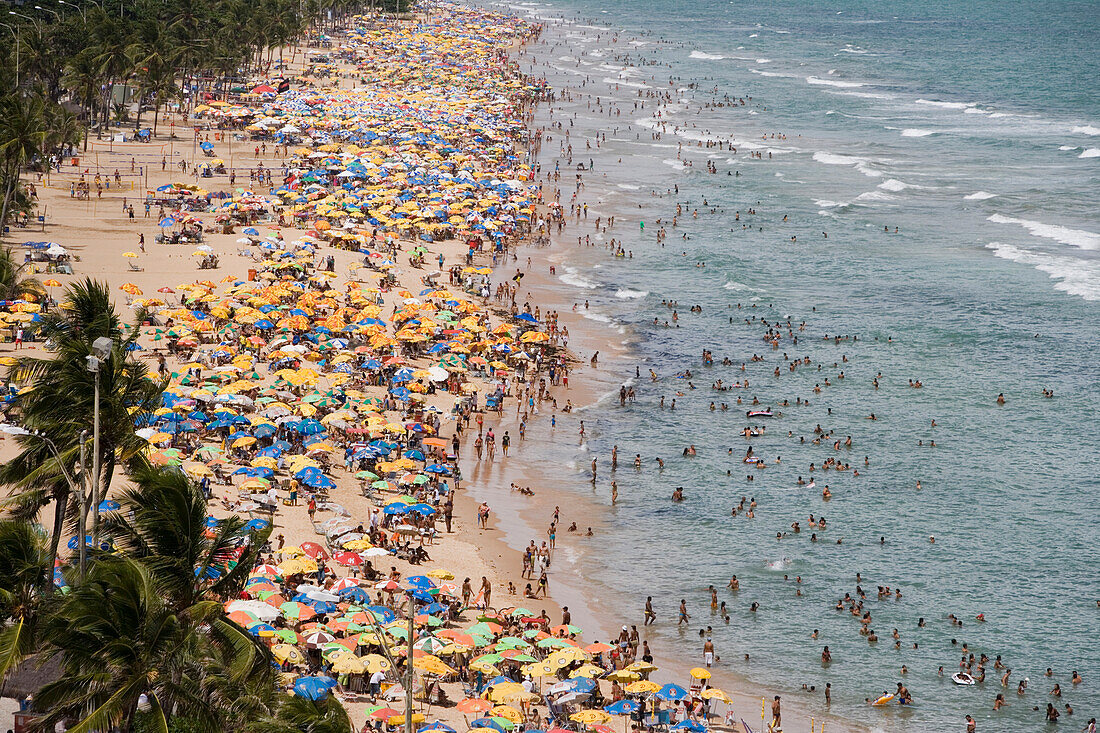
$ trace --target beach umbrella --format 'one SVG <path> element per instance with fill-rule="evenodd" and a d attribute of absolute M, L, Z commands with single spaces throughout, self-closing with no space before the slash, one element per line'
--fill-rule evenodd
<path fill-rule="evenodd" d="M 684 731 L 688 733 L 704 733 L 708 728 L 700 722 L 692 720 L 685 720 L 670 727 L 670 730 L 675 731 Z"/>
<path fill-rule="evenodd" d="M 647 694 L 656 692 L 662 689 L 661 686 L 656 683 L 649 680 L 642 680 L 628 684 L 625 689 L 629 694 Z"/>
<path fill-rule="evenodd" d="M 628 715 L 637 711 L 640 706 L 638 702 L 624 699 L 604 707 L 605 711 L 613 715 Z"/>
<path fill-rule="evenodd" d="M 326 697 L 332 688 L 336 686 L 336 680 L 330 677 L 316 676 L 304 677 L 297 679 L 293 686 L 294 693 L 298 696 L 311 700 L 320 700 Z"/>
<path fill-rule="evenodd" d="M 727 704 L 731 704 L 732 700 L 726 692 L 718 688 L 708 688 L 701 693 L 700 697 L 704 699 L 714 699 Z"/>
<path fill-rule="evenodd" d="M 461 712 L 465 714 L 475 714 L 487 712 L 493 707 L 492 703 L 482 698 L 466 698 L 458 703 L 456 707 Z"/>
<path fill-rule="evenodd" d="M 416 733 L 457 733 L 455 729 L 438 720 L 418 729 Z"/>
<path fill-rule="evenodd" d="M 296 647 L 290 644 L 283 643 L 273 645 L 271 649 L 272 654 L 280 663 L 288 661 L 295 664 L 304 662 L 305 658 L 301 651 Z"/>
<path fill-rule="evenodd" d="M 666 684 L 657 691 L 655 696 L 659 699 L 669 702 L 678 702 L 686 698 L 688 694 L 684 688 L 674 684 Z"/>

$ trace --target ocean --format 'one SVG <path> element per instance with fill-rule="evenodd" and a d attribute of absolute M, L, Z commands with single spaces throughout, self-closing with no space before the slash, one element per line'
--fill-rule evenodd
<path fill-rule="evenodd" d="M 1100 380 L 1100 17 L 1095 2 L 766 2 L 712 3 L 559 0 L 494 5 L 547 23 L 543 41 L 523 57 L 567 98 L 535 115 L 549 136 L 538 159 L 546 192 L 560 186 L 567 210 L 579 171 L 588 218 L 574 219 L 553 256 L 562 286 L 607 345 L 600 358 L 603 399 L 557 421 L 534 423 L 523 449 L 535 464 L 571 466 L 555 489 L 606 506 L 598 541 L 574 567 L 608 604 L 638 618 L 645 596 L 654 595 L 660 620 L 650 631 L 656 647 L 699 658 L 701 626 L 712 625 L 721 673 L 740 676 L 816 710 L 830 682 L 833 713 L 876 729 L 904 731 L 962 730 L 968 713 L 982 730 L 1037 731 L 1052 700 L 1075 731 L 1100 711 L 1100 583 L 1097 579 Z M 833 608 L 847 592 L 856 597 L 857 573 L 879 642 L 870 645 L 856 616 Z M 989 658 L 984 685 L 953 685 L 964 646 Z M 912 707 L 865 705 L 901 681 L 911 690 Z M 728 606 L 729 621 L 709 610 L 709 584 Z M 681 597 L 694 617 L 686 629 L 674 625 Z M 754 518 L 730 513 L 743 497 L 756 502 Z M 999 655 L 1013 673 L 1005 689 L 992 662 Z M 637 401 L 620 406 L 619 384 L 634 386 Z M 749 445 L 767 467 L 753 469 L 742 462 Z M 746 411 L 767 406 L 780 415 L 747 419 Z M 593 456 L 601 468 L 594 488 L 586 472 Z M 718 380 L 749 385 L 722 392 L 710 388 Z M 879 585 L 901 590 L 903 597 L 878 598 Z M 808 527 L 809 515 L 827 518 L 827 530 Z M 740 435 L 747 425 L 767 430 L 751 440 Z M 737 594 L 723 589 L 733 573 L 742 583 Z M 782 334 L 776 348 L 763 339 L 771 328 Z M 619 470 L 610 472 L 611 447 L 618 448 Z M 820 470 L 829 458 L 851 469 Z M 586 439 L 576 440 L 578 419 L 585 419 Z M 574 155 L 560 152 L 566 130 Z M 1009 707 L 991 710 L 1002 691 Z M 833 435 L 814 444 L 817 427 Z M 678 485 L 686 500 L 669 500 Z"/>

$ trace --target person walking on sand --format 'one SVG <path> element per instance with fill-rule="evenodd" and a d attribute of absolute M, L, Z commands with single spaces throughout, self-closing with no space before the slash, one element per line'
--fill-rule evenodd
<path fill-rule="evenodd" d="M 653 609 L 652 602 L 652 596 L 647 596 L 644 609 L 644 619 L 643 626 L 647 626 L 653 624 L 656 619 L 656 615 Z"/>
<path fill-rule="evenodd" d="M 770 725 L 772 729 L 781 729 L 781 700 L 780 696 L 776 695 L 771 706 L 772 718 Z"/>
<path fill-rule="evenodd" d="M 481 590 L 482 606 L 485 610 L 489 610 L 491 607 L 491 603 L 492 587 L 490 581 L 484 576 L 482 577 Z"/>

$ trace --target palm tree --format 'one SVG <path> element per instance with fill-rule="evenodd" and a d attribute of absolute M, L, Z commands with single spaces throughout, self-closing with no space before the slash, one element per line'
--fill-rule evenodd
<path fill-rule="evenodd" d="M 39 95 L 12 94 L 0 99 L 0 177 L 4 183 L 3 202 L 0 208 L 0 231 L 6 224 L 11 200 L 17 186 L 21 168 L 41 152 L 45 140 L 44 101 Z"/>
<path fill-rule="evenodd" d="M 257 721 L 247 726 L 248 733 L 353 733 L 353 726 L 346 710 L 335 698 L 329 696 L 317 701 L 313 701 L 295 695 L 282 698 L 274 715 Z"/>
<path fill-rule="evenodd" d="M 100 67 L 96 60 L 98 54 L 92 47 L 84 49 L 70 58 L 66 66 L 66 73 L 62 81 L 83 104 L 85 112 L 85 123 L 90 126 L 95 115 L 96 106 L 99 100 L 99 88 L 102 78 Z M 88 141 L 88 135 L 84 134 L 84 150 L 87 151 Z"/>
<path fill-rule="evenodd" d="M 140 560 L 154 571 L 168 603 L 178 609 L 189 607 L 204 598 L 231 598 L 239 593 L 270 531 L 251 532 L 237 516 L 220 521 L 207 537 L 207 502 L 200 489 L 180 470 L 155 468 L 138 459 L 131 464 L 130 476 L 136 485 L 117 497 L 122 507 L 104 522 L 104 535 L 112 540 L 116 549 Z"/>
<path fill-rule="evenodd" d="M 43 628 L 44 659 L 60 659 L 62 678 L 43 687 L 34 698 L 34 709 L 43 715 L 35 722 L 39 730 L 52 730 L 59 720 L 79 720 L 70 733 L 84 733 L 116 727 L 124 733 L 131 732 L 140 713 L 146 713 L 152 729 L 168 733 L 168 721 L 177 716 L 197 722 L 201 730 L 216 731 L 225 723 L 217 708 L 208 704 L 201 693 L 210 681 L 204 677 L 208 662 L 227 659 L 234 674 L 271 686 L 273 677 L 269 654 L 225 618 L 220 601 L 203 601 L 177 612 L 165 596 L 154 569 L 131 557 L 107 556 L 96 561 L 86 581 L 65 597 Z"/>
<path fill-rule="evenodd" d="M 114 725 L 128 732 L 138 718 L 143 693 L 149 704 L 143 728 L 164 731 L 172 717 L 185 717 L 205 731 L 237 730 L 243 721 L 263 716 L 273 707 L 274 677 L 270 655 L 264 647 L 225 616 L 223 602 L 238 594 L 268 532 L 249 533 L 238 518 L 220 523 L 211 537 L 206 536 L 206 502 L 200 490 L 177 469 L 154 468 L 137 459 L 130 474 L 136 485 L 118 497 L 122 506 L 104 524 L 106 535 L 114 540 L 117 553 L 97 558 L 88 580 L 63 600 L 44 630 L 45 658 L 60 657 L 63 679 L 42 689 L 35 702 L 47 712 L 46 726 L 65 716 L 81 720 L 75 730 L 94 730 Z"/>
<path fill-rule="evenodd" d="M 117 461 L 127 462 L 149 447 L 135 432 L 135 417 L 151 413 L 162 404 L 163 382 L 153 381 L 145 364 L 130 357 L 130 350 L 140 331 L 134 327 L 126 337 L 110 299 L 108 285 L 88 280 L 71 286 L 58 312 L 46 315 L 41 330 L 55 351 L 52 359 L 23 357 L 9 370 L 9 380 L 26 386 L 9 408 L 28 430 L 41 432 L 56 445 L 61 460 L 71 475 L 76 475 L 80 447 L 92 427 L 94 407 L 94 375 L 88 370 L 86 361 L 95 339 L 108 336 L 114 343 L 110 357 L 100 368 L 100 487 L 109 486 Z M 56 554 L 73 498 L 61 467 L 44 441 L 35 435 L 17 436 L 22 452 L 0 467 L 0 482 L 15 489 L 6 506 L 18 517 L 31 520 L 46 505 L 54 502 L 54 519 L 51 534 L 51 552 Z"/>
<path fill-rule="evenodd" d="M 28 522 L 5 520 L 0 522 L 0 622 L 4 625 L 0 633 L 0 682 L 20 662 L 34 652 L 38 639 L 37 630 L 48 602 L 52 581 L 52 558 L 44 535 Z"/>
<path fill-rule="evenodd" d="M 0 248 L 0 299 L 5 300 L 27 299 L 38 302 L 45 299 L 47 295 L 45 288 L 38 279 L 24 276 L 24 272 L 27 267 L 25 263 L 19 263 L 10 248 Z"/>

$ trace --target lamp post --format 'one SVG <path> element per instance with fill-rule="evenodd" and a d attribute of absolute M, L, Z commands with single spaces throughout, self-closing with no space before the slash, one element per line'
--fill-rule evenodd
<path fill-rule="evenodd" d="M 60 14 L 54 10 L 38 5 L 33 6 L 35 9 L 51 13 L 57 17 L 60 23 L 61 18 Z"/>
<path fill-rule="evenodd" d="M 37 20 L 30 16 L 29 16 L 9 10 L 8 14 L 26 19 L 31 21 L 34 25 L 38 34 L 41 35 L 41 28 L 38 24 Z"/>
<path fill-rule="evenodd" d="M 81 13 L 82 20 L 85 25 L 87 24 L 86 13 L 83 7 L 81 7 L 65 1 L 66 0 L 58 0 L 59 4 L 65 5 L 76 9 Z"/>
<path fill-rule="evenodd" d="M 20 38 L 14 27 L 8 24 L 0 23 L 2 25 L 10 30 L 15 38 L 16 42 L 16 89 L 19 88 L 20 60 Z"/>
<path fill-rule="evenodd" d="M 67 469 L 53 440 L 40 431 L 31 431 L 18 426 L 0 424 L 0 432 L 12 435 L 30 436 L 40 439 L 48 448 L 53 455 L 58 466 L 72 494 L 76 496 L 81 509 L 79 513 L 79 538 L 80 576 L 83 580 L 86 567 L 86 549 L 83 506 L 85 502 L 84 479 L 84 445 L 86 441 L 86 430 L 81 435 L 81 455 L 80 459 L 81 483 L 78 488 Z M 56 565 L 56 555 L 53 559 L 53 565 Z"/>
<path fill-rule="evenodd" d="M 414 676 L 413 653 L 415 604 L 414 606 L 413 590 L 409 590 L 406 596 L 408 605 L 406 669 L 405 700 L 405 733 L 414 733 L 415 729 L 413 722 L 413 696 Z"/>
<path fill-rule="evenodd" d="M 93 444 L 91 500 L 93 516 L 92 529 L 92 536 L 93 544 L 98 544 L 99 518 L 99 497 L 101 489 L 100 424 L 100 366 L 110 358 L 114 343 L 113 339 L 106 337 L 99 337 L 92 342 L 92 354 L 86 357 L 88 369 L 94 376 L 93 438 Z"/>

